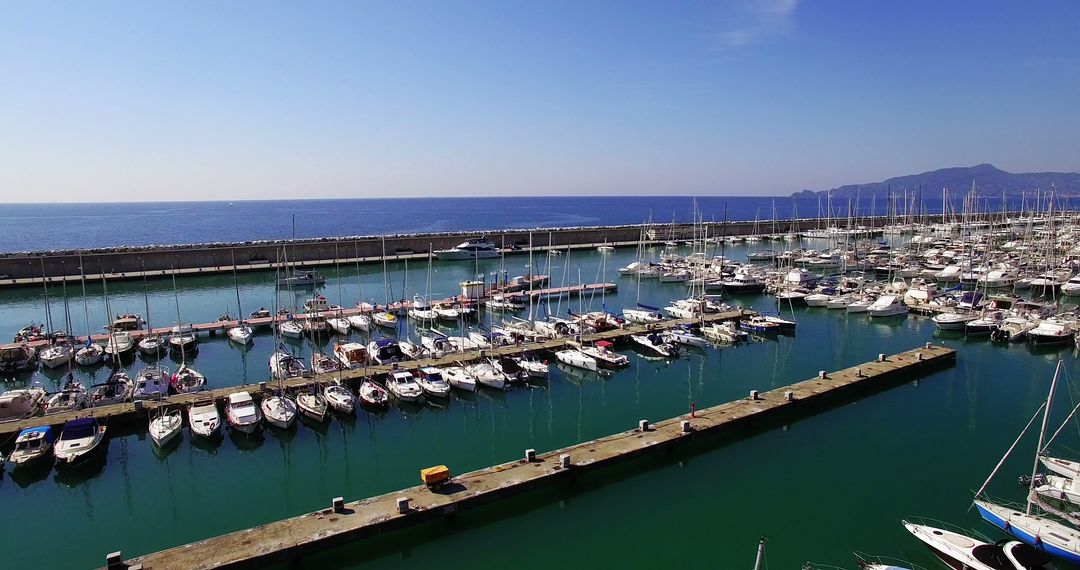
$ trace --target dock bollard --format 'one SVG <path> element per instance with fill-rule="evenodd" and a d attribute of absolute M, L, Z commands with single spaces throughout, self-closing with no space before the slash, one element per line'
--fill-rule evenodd
<path fill-rule="evenodd" d="M 563 469 L 571 467 L 571 458 L 570 454 L 561 454 L 560 457 L 560 464 Z"/>
<path fill-rule="evenodd" d="M 932 343 L 930 342 L 926 342 L 925 345 L 925 349 L 931 349 L 932 347 Z"/>
<path fill-rule="evenodd" d="M 883 353 L 879 353 L 878 358 L 878 362 L 885 362 L 886 360 L 886 355 Z"/>
<path fill-rule="evenodd" d="M 332 507 L 334 512 L 340 513 L 344 511 L 344 501 L 343 497 L 336 497 L 332 499 Z"/>
<path fill-rule="evenodd" d="M 135 411 L 140 411 L 144 409 L 145 405 L 144 401 L 142 400 L 136 400 L 132 401 Z"/>
<path fill-rule="evenodd" d="M 639 431 L 644 432 L 648 431 L 650 426 L 648 420 L 644 419 L 643 419 L 639 421 L 638 428 Z"/>
<path fill-rule="evenodd" d="M 525 449 L 525 462 L 536 462 L 536 453 L 535 449 Z"/>
<path fill-rule="evenodd" d="M 260 381 L 258 386 L 259 386 L 260 391 L 265 391 L 267 388 L 267 383 L 264 381 Z"/>
<path fill-rule="evenodd" d="M 405 497 L 399 497 L 397 500 L 398 513 L 403 514 L 408 513 L 410 510 L 409 499 Z"/>
<path fill-rule="evenodd" d="M 106 568 L 109 570 L 123 569 L 124 565 L 122 551 L 116 551 L 106 555 Z"/>
<path fill-rule="evenodd" d="M 827 378 L 827 372 L 824 370 L 820 370 L 818 374 L 818 379 L 823 380 Z"/>
<path fill-rule="evenodd" d="M 786 401 L 793 401 L 795 400 L 795 396 L 793 391 L 789 390 L 785 392 L 784 397 Z"/>
<path fill-rule="evenodd" d="M 758 400 L 759 398 L 759 394 L 758 390 L 751 390 L 749 395 L 749 399 L 752 400 Z"/>
<path fill-rule="evenodd" d="M 680 426 L 681 424 L 681 429 L 682 433 L 689 433 L 691 430 L 691 424 L 689 420 L 682 420 Z"/>
<path fill-rule="evenodd" d="M 917 352 L 917 361 L 923 361 L 924 357 L 923 353 L 919 352 L 918 354 Z"/>

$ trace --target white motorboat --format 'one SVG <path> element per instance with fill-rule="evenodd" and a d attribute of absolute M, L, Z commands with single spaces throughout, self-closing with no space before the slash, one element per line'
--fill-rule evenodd
<path fill-rule="evenodd" d="M 287 429 L 294 424 L 297 416 L 297 402 L 290 396 L 280 393 L 276 393 L 263 398 L 259 407 L 265 420 L 272 426 L 283 429 Z"/>
<path fill-rule="evenodd" d="M 401 350 L 398 342 L 392 339 L 382 338 L 373 341 L 369 343 L 367 349 L 369 357 L 374 364 L 389 364 L 403 361 L 409 359 Z"/>
<path fill-rule="evenodd" d="M 172 409 L 170 410 L 162 410 L 152 418 L 149 424 L 149 434 L 152 440 L 159 448 L 165 446 L 177 436 L 181 431 L 183 423 L 182 415 L 179 409 Z"/>
<path fill-rule="evenodd" d="M 16 438 L 14 448 L 7 459 L 17 469 L 50 457 L 55 439 L 55 433 L 50 425 L 23 429 Z"/>
<path fill-rule="evenodd" d="M 534 357 L 524 356 L 514 357 L 520 368 L 526 372 L 529 377 L 534 378 L 546 378 L 549 373 L 549 368 L 548 364 Z"/>
<path fill-rule="evenodd" d="M 663 320 L 663 316 L 659 308 L 638 304 L 637 308 L 623 309 L 622 314 L 624 319 L 630 323 L 645 324 L 659 322 Z"/>
<path fill-rule="evenodd" d="M 890 317 L 904 315 L 908 314 L 908 307 L 903 302 L 901 297 L 892 295 L 884 295 L 868 306 L 867 311 L 872 318 Z"/>
<path fill-rule="evenodd" d="M 306 371 L 306 367 L 301 359 L 284 350 L 280 348 L 272 354 L 269 360 L 269 366 L 273 379 L 282 380 L 289 378 L 303 376 Z"/>
<path fill-rule="evenodd" d="M 346 368 L 335 358 L 330 357 L 316 350 L 312 355 L 311 362 L 311 370 L 317 375 L 335 374 Z"/>
<path fill-rule="evenodd" d="M 291 275 L 278 278 L 277 283 L 279 287 L 311 287 L 325 283 L 326 279 L 313 271 L 306 271 L 294 270 Z"/>
<path fill-rule="evenodd" d="M 250 394 L 245 391 L 229 394 L 226 405 L 226 420 L 231 428 L 243 433 L 252 433 L 257 429 L 262 418 L 260 407 L 256 405 Z"/>
<path fill-rule="evenodd" d="M 167 340 L 156 334 L 150 334 L 140 339 L 137 344 L 139 352 L 145 355 L 155 357 L 159 356 L 167 350 Z"/>
<path fill-rule="evenodd" d="M 1065 344 L 1073 341 L 1075 334 L 1075 330 L 1072 324 L 1066 321 L 1053 318 L 1049 318 L 1042 321 L 1035 327 L 1027 332 L 1027 338 L 1032 344 L 1039 345 L 1054 345 Z"/>
<path fill-rule="evenodd" d="M 950 568 L 960 568 L 966 570 L 1052 570 L 1051 555 L 1018 541 L 1002 541 L 991 544 L 949 530 L 911 523 L 904 520 L 904 527 L 916 538 L 926 544 L 935 555 Z"/>
<path fill-rule="evenodd" d="M 504 375 L 500 373 L 488 362 L 480 362 L 466 367 L 467 372 L 473 377 L 478 384 L 492 388 L 501 390 L 506 388 L 506 380 Z"/>
<path fill-rule="evenodd" d="M 45 388 L 36 387 L 8 390 L 0 394 L 0 421 L 26 418 L 37 414 L 46 397 Z"/>
<path fill-rule="evenodd" d="M 220 433 L 222 422 L 221 415 L 214 399 L 209 398 L 195 400 L 188 406 L 187 411 L 189 427 L 193 435 L 208 438 L 212 437 Z"/>
<path fill-rule="evenodd" d="M 859 299 L 859 297 L 853 294 L 845 294 L 832 297 L 832 298 L 827 301 L 825 306 L 829 310 L 847 309 L 849 305 Z"/>
<path fill-rule="evenodd" d="M 63 389 L 49 396 L 42 407 L 44 415 L 49 415 L 79 410 L 86 406 L 88 399 L 88 390 L 71 376 Z"/>
<path fill-rule="evenodd" d="M 471 376 L 463 366 L 451 366 L 442 369 L 444 378 L 449 382 L 452 387 L 470 392 L 475 392 L 477 386 L 475 378 Z"/>
<path fill-rule="evenodd" d="M 433 305 L 431 309 L 435 314 L 438 319 L 450 322 L 456 322 L 461 316 L 460 311 L 454 307 L 444 303 L 438 303 Z"/>
<path fill-rule="evenodd" d="M 391 373 L 387 379 L 387 388 L 392 395 L 397 398 L 404 401 L 415 401 L 419 399 L 423 393 L 423 389 L 410 372 L 400 370 Z"/>
<path fill-rule="evenodd" d="M 975 336 L 990 335 L 1000 328 L 1003 321 L 1003 315 L 1001 311 L 991 311 L 985 313 L 977 319 L 967 322 L 965 326 L 965 334 L 969 336 Z"/>
<path fill-rule="evenodd" d="M 320 388 L 316 385 L 315 387 L 299 391 L 296 395 L 296 404 L 299 410 L 302 415 L 318 422 L 323 422 L 328 418 L 329 406 Z"/>
<path fill-rule="evenodd" d="M 449 396 L 451 386 L 448 381 L 444 378 L 440 369 L 435 367 L 424 367 L 419 369 L 418 374 L 417 381 L 425 393 L 431 396 L 443 398 Z"/>
<path fill-rule="evenodd" d="M 701 329 L 702 333 L 706 338 L 715 342 L 730 343 L 736 343 L 748 338 L 748 333 L 739 329 L 735 321 L 727 321 L 720 323 L 710 323 Z"/>
<path fill-rule="evenodd" d="M 413 299 L 412 303 L 407 313 L 408 317 L 416 321 L 429 323 L 434 321 L 438 318 L 438 314 L 430 307 L 430 304 L 426 298 L 417 294 Z"/>
<path fill-rule="evenodd" d="M 776 293 L 775 297 L 779 303 L 793 304 L 804 303 L 806 298 L 810 294 L 805 289 L 799 288 L 785 288 Z"/>
<path fill-rule="evenodd" d="M 102 444 L 106 431 L 106 427 L 99 425 L 94 418 L 81 418 L 67 421 L 63 427 L 59 438 L 54 445 L 53 452 L 59 466 L 72 466 L 83 462 L 91 457 L 99 450 L 103 448 Z"/>
<path fill-rule="evenodd" d="M 1003 319 L 997 330 L 991 333 L 991 338 L 998 341 L 1015 342 L 1025 340 L 1028 332 L 1036 327 L 1037 323 L 1025 317 L 1017 316 L 1008 316 Z"/>
<path fill-rule="evenodd" d="M 153 365 L 143 368 L 136 376 L 134 389 L 132 395 L 132 399 L 137 400 L 145 400 L 163 398 L 167 397 L 168 393 L 170 377 L 169 370 L 163 366 Z"/>
<path fill-rule="evenodd" d="M 173 392 L 177 394 L 186 394 L 196 392 L 205 389 L 207 381 L 204 375 L 186 364 L 182 364 L 171 377 L 170 386 Z"/>
<path fill-rule="evenodd" d="M 333 348 L 333 353 L 338 362 L 346 369 L 353 370 L 362 368 L 368 365 L 369 359 L 367 349 L 362 343 L 349 342 L 351 343 L 335 344 Z"/>
<path fill-rule="evenodd" d="M 355 409 L 356 399 L 348 387 L 335 383 L 331 383 L 325 387 L 323 394 L 328 405 L 335 411 L 347 414 L 352 414 Z"/>
<path fill-rule="evenodd" d="M 808 307 L 827 307 L 829 302 L 835 298 L 835 295 L 821 292 L 816 293 L 812 293 L 804 297 L 804 300 Z"/>
<path fill-rule="evenodd" d="M 372 314 L 373 323 L 377 326 L 389 329 L 397 329 L 398 320 L 396 315 L 392 313 L 384 311 L 377 311 Z"/>
<path fill-rule="evenodd" d="M 667 358 L 673 357 L 678 355 L 678 346 L 664 340 L 662 336 L 658 333 L 653 332 L 646 335 L 631 335 L 631 339 L 639 346 L 651 352 Z"/>
<path fill-rule="evenodd" d="M 587 370 L 594 371 L 598 371 L 598 364 L 596 359 L 589 355 L 578 349 L 566 349 L 555 352 L 555 356 L 558 361 L 571 366 Z"/>
<path fill-rule="evenodd" d="M 500 257 L 500 253 L 497 247 L 491 242 L 481 238 L 467 240 L 450 249 L 436 250 L 432 253 L 440 260 L 468 260 Z"/>
<path fill-rule="evenodd" d="M 1080 506 L 1080 479 L 1072 478 L 1059 475 L 1045 475 L 1039 474 L 1037 483 L 1034 487 L 1034 491 L 1044 499 L 1065 503 L 1069 503 L 1072 508 Z"/>
<path fill-rule="evenodd" d="M 92 385 L 89 392 L 89 405 L 94 407 L 122 403 L 132 399 L 136 385 L 125 371 L 117 369 L 113 371 L 108 380 L 104 383 Z"/>
<path fill-rule="evenodd" d="M 613 343 L 606 341 L 598 341 L 591 345 L 581 347 L 580 351 L 587 356 L 593 358 L 598 366 L 606 368 L 622 368 L 628 366 L 630 362 L 628 356 L 616 353 L 613 349 Z"/>
<path fill-rule="evenodd" d="M 316 293 L 310 298 L 304 301 L 303 308 L 305 313 L 317 313 L 329 310 L 329 306 L 326 299 L 326 297 L 320 294 Z"/>
<path fill-rule="evenodd" d="M 979 318 L 977 313 L 969 311 L 956 311 L 937 314 L 932 319 L 939 330 L 953 330 L 957 331 L 965 329 L 968 323 Z"/>
<path fill-rule="evenodd" d="M 708 341 L 704 338 L 696 334 L 688 327 L 675 327 L 664 332 L 662 336 L 667 341 L 676 344 L 703 348 L 709 345 Z"/>
<path fill-rule="evenodd" d="M 492 296 L 492 299 L 486 303 L 486 307 L 490 310 L 500 312 L 515 312 L 523 310 L 526 307 L 524 303 L 511 297 L 500 295 Z"/>

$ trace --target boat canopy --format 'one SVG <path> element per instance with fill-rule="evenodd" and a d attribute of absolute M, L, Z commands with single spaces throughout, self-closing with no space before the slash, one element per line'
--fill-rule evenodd
<path fill-rule="evenodd" d="M 637 303 L 637 307 L 655 312 L 659 312 L 661 310 L 657 307 L 641 303 Z"/>
<path fill-rule="evenodd" d="M 98 429 L 98 425 L 95 419 L 91 418 L 81 418 L 69 421 L 65 424 L 62 431 L 61 438 L 66 440 L 90 437 L 96 434 Z"/>
<path fill-rule="evenodd" d="M 392 339 L 383 338 L 375 341 L 376 347 L 381 349 L 394 346 L 398 345 L 396 341 Z"/>
<path fill-rule="evenodd" d="M 612 342 L 606 341 L 597 341 L 596 343 L 595 341 L 595 346 L 602 348 L 610 348 L 614 346 Z"/>
<path fill-rule="evenodd" d="M 42 426 L 38 427 L 28 428 L 22 430 L 18 435 L 17 440 L 32 439 L 36 439 L 39 437 L 44 438 L 46 441 L 51 442 L 55 439 L 55 434 L 50 426 Z"/>

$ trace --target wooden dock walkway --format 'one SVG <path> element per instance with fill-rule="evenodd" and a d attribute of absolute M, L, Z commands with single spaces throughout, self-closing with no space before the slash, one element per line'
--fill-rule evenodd
<path fill-rule="evenodd" d="M 956 354 L 952 348 L 928 345 L 849 368 L 731 402 L 653 424 L 644 421 L 645 429 L 636 429 L 537 455 L 531 460 L 521 459 L 456 476 L 445 488 L 435 491 L 419 486 L 339 505 L 291 518 L 134 558 L 124 564 L 121 553 L 110 555 L 111 567 L 150 570 L 173 568 L 199 569 L 220 568 L 259 568 L 288 561 L 388 531 L 400 529 L 568 479 L 593 470 L 700 439 L 783 418 L 807 414 L 825 406 L 889 387 L 897 382 L 953 364 Z M 432 458 L 426 463 L 437 463 L 439 458 Z"/>
<path fill-rule="evenodd" d="M 26 428 L 45 425 L 60 426 L 72 419 L 91 417 L 108 424 L 147 421 L 149 411 L 156 409 L 159 405 L 168 408 L 183 407 L 198 399 L 213 398 L 221 401 L 234 392 L 249 391 L 256 400 L 278 388 L 279 384 L 275 379 L 254 384 L 246 384 L 188 394 L 171 395 L 160 402 L 153 400 L 116 404 L 45 416 L 37 416 L 19 420 L 0 422 L 0 441 L 14 442 L 11 436 Z M 442 367 L 471 362 L 483 358 L 534 352 L 555 351 L 565 347 L 576 340 L 569 338 L 560 338 L 447 355 L 439 358 L 404 361 L 396 364 L 374 365 L 365 368 L 315 376 L 294 377 L 280 382 L 287 390 L 309 386 L 316 381 L 327 383 L 338 378 L 355 389 L 363 379 L 384 375 L 395 369 L 415 370 L 425 366 Z M 649 325 L 636 324 L 598 333 L 582 335 L 581 342 L 588 343 L 603 340 L 616 340 L 652 330 L 661 330 L 701 321 L 699 319 L 670 319 Z M 737 319 L 756 314 L 752 311 L 736 310 L 727 312 L 709 314 L 704 317 L 705 323 Z"/>

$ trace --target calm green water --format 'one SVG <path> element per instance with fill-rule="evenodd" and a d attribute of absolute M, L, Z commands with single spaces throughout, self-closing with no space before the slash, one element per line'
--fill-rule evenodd
<path fill-rule="evenodd" d="M 157 454 L 145 433 L 113 433 L 103 470 L 74 477 L 52 471 L 0 478 L 0 502 L 7 530 L 0 539 L 10 567 L 87 567 L 102 564 L 104 553 L 121 548 L 127 557 L 325 507 L 334 495 L 354 499 L 414 485 L 421 467 L 445 462 L 457 473 L 517 458 L 526 447 L 547 450 L 634 427 L 639 418 L 661 419 L 741 397 L 751 389 L 769 389 L 813 376 L 818 370 L 845 367 L 933 340 L 960 348 L 956 367 L 781 428 L 592 476 L 567 488 L 546 490 L 444 521 L 301 560 L 299 566 L 345 568 L 487 563 L 535 568 L 596 566 L 750 568 L 758 535 L 772 536 L 768 552 L 769 568 L 795 568 L 807 560 L 850 566 L 852 550 L 902 557 L 931 568 L 939 567 L 899 524 L 904 515 L 934 517 L 1000 538 L 968 508 L 972 495 L 1045 395 L 1057 359 L 1064 358 L 1071 377 L 1078 376 L 1072 351 L 1033 352 L 1025 346 L 937 337 L 930 319 L 910 317 L 873 322 L 819 309 L 795 309 L 799 327 L 795 336 L 708 351 L 692 351 L 672 363 L 631 356 L 632 366 L 609 377 L 585 376 L 553 366 L 549 383 L 526 389 L 455 397 L 446 407 L 393 407 L 385 414 L 337 418 L 321 431 L 305 424 L 290 432 L 270 431 L 256 440 L 227 438 L 218 446 L 195 446 L 188 437 L 167 454 Z M 194 363 L 216 387 L 265 379 L 273 340 L 265 334 L 248 351 L 232 347 L 223 339 L 204 340 Z M 634 256 L 630 249 L 605 258 L 592 253 L 535 261 L 555 282 L 595 281 L 603 272 L 621 288 L 605 300 L 610 308 L 632 304 L 638 295 L 633 279 L 617 277 L 614 270 Z M 230 276 L 179 280 L 182 319 L 205 322 L 236 305 Z M 382 267 L 361 267 L 359 296 L 355 267 L 342 268 L 322 291 L 332 301 L 351 306 L 357 298 L 384 301 Z M 8 337 L 27 322 L 44 318 L 41 290 L 0 292 L 0 337 Z M 1025 442 L 990 490 L 999 497 L 1022 499 L 1014 477 L 1030 470 L 1030 443 Z M 432 294 L 449 294 L 477 271 L 470 263 L 437 263 Z M 246 312 L 274 300 L 270 274 L 239 277 Z M 171 283 L 150 282 L 151 315 L 157 324 L 176 320 Z M 144 311 L 141 282 L 109 285 L 113 311 Z M 642 282 L 640 300 L 657 304 L 683 294 L 683 286 Z M 408 294 L 426 291 L 426 264 L 410 264 Z M 105 321 L 99 287 L 91 286 L 91 324 L 98 329 Z M 71 297 L 76 332 L 84 332 L 81 298 Z M 8 381 L 9 387 L 36 379 L 52 386 L 62 372 Z M 396 264 L 389 272 L 399 298 L 405 268 Z M 524 272 L 525 256 L 506 261 L 511 275 Z M 1077 429 L 1063 433 L 1062 443 L 1080 450 Z M 738 303 L 771 309 L 770 298 L 750 297 Z M 69 548 L 40 548 L 62 535 Z M 42 543 L 31 543 L 17 529 L 34 530 Z M 496 261 L 481 265 L 481 273 L 499 268 Z M 1067 396 L 1058 410 L 1062 416 L 1074 397 Z M 89 383 L 98 372 L 77 371 Z"/>

